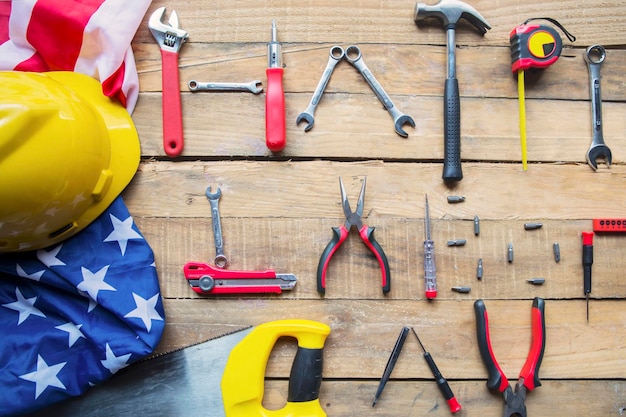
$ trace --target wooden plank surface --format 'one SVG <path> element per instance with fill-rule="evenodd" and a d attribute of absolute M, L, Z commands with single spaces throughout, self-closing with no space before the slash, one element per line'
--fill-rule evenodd
<path fill-rule="evenodd" d="M 596 234 L 589 323 L 582 286 L 581 231 L 590 231 L 593 217 L 626 218 L 626 74 L 626 38 L 623 32 L 624 1 L 472 1 L 473 5 L 493 26 L 483 38 L 465 23 L 457 30 L 457 67 L 461 97 L 463 180 L 453 186 L 442 183 L 443 85 L 446 75 L 445 31 L 437 21 L 417 26 L 413 20 L 414 1 L 215 2 L 154 0 L 133 42 L 141 92 L 133 117 L 140 137 L 143 157 L 137 174 L 123 194 L 131 214 L 154 251 L 166 315 L 166 330 L 156 353 L 167 353 L 246 326 L 287 318 L 315 319 L 332 327 L 326 343 L 321 405 L 330 417 L 450 415 L 414 338 L 409 338 L 377 407 L 370 405 L 387 360 L 402 326 L 414 326 L 463 405 L 461 416 L 501 415 L 504 402 L 485 387 L 486 373 L 477 348 L 473 302 L 483 298 L 489 312 L 493 350 L 512 383 L 525 361 L 530 341 L 530 310 L 533 297 L 546 299 L 546 349 L 540 372 L 543 385 L 527 396 L 528 415 L 561 415 L 618 416 L 626 414 L 626 284 L 623 278 L 626 250 L 622 235 Z M 211 262 L 215 254 L 210 207 L 204 194 L 207 185 L 222 189 L 220 207 L 226 252 L 231 269 L 250 270 L 273 269 L 299 277 L 295 290 L 279 295 L 209 297 L 197 295 L 188 286 L 181 270 L 186 261 Z M 578 40 L 565 42 L 561 58 L 550 68 L 526 78 L 529 170 L 522 171 L 519 139 L 517 81 L 511 71 L 508 32 L 529 17 L 556 17 Z M 161 5 L 175 11 L 190 36 L 179 57 L 185 145 L 182 157 L 172 161 L 163 153 L 161 123 L 161 65 L 159 51 L 146 25 L 150 13 Z M 265 146 L 265 93 L 190 93 L 188 80 L 241 82 L 259 79 L 266 85 L 267 46 L 272 18 L 276 20 L 283 53 L 288 147 L 274 155 Z M 331 227 L 344 223 L 337 177 L 341 176 L 354 208 L 363 178 L 367 178 L 364 218 L 389 258 L 392 284 L 390 294 L 382 295 L 379 265 L 357 236 L 350 236 L 329 266 L 326 296 L 320 297 L 315 288 L 319 256 L 332 236 Z M 409 138 L 397 136 L 390 117 L 356 70 L 347 63 L 338 64 L 315 115 L 315 126 L 309 133 L 295 123 L 297 115 L 306 108 L 334 45 L 358 45 L 368 66 L 401 111 L 415 118 L 416 128 L 406 127 Z M 605 45 L 608 55 L 602 70 L 604 137 L 613 154 L 613 166 L 592 171 L 585 160 L 592 133 L 588 72 L 582 54 L 591 44 Z M 285 405 L 289 374 L 295 351 L 294 340 L 280 338 L 267 364 L 264 406 L 275 410 Z M 429 196 L 439 289 L 437 300 L 425 300 L 423 287 L 424 194 Z M 524 222 L 542 222 L 541 230 L 524 231 Z M 447 247 L 449 239 L 467 239 L 464 247 Z M 483 259 L 484 278 L 476 279 L 477 259 Z M 472 286 L 469 294 L 454 293 L 451 286 Z M 464 203 L 448 204 L 446 196 L 465 196 Z M 528 285 L 527 278 L 546 278 L 543 286 Z M 552 244 L 559 243 L 562 260 L 555 262 Z M 514 262 L 507 262 L 507 244 L 514 246 Z M 480 218 L 480 235 L 474 235 L 473 216 Z"/>

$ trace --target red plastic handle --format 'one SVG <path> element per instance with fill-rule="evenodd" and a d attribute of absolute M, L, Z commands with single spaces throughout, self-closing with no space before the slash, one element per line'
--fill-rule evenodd
<path fill-rule="evenodd" d="M 178 53 L 161 49 L 162 65 L 162 91 L 163 133 L 163 144 L 165 153 L 171 157 L 177 157 L 182 153 L 184 142 L 183 136 L 182 113 L 178 61 Z"/>
<path fill-rule="evenodd" d="M 503 393 L 510 385 L 506 376 L 500 367 L 496 359 L 492 349 L 490 337 L 487 311 L 483 300 L 480 299 L 475 301 L 474 305 L 476 320 L 477 337 L 480 354 L 484 364 L 487 369 L 488 373 L 487 387 L 492 390 L 497 390 Z"/>
<path fill-rule="evenodd" d="M 350 231 L 343 225 L 339 227 L 333 227 L 333 237 L 326 247 L 322 254 L 318 265 L 317 274 L 317 289 L 321 296 L 325 294 L 327 268 L 333 255 L 336 251 L 346 239 Z"/>
<path fill-rule="evenodd" d="M 541 385 L 538 374 L 545 348 L 545 320 L 544 316 L 545 306 L 545 301 L 538 297 L 533 300 L 532 311 L 532 338 L 530 351 L 527 360 L 522 369 L 519 376 L 524 379 L 524 386 L 530 391 Z"/>
<path fill-rule="evenodd" d="M 382 288 L 383 294 L 387 294 L 390 290 L 390 269 L 388 260 L 381 246 L 374 238 L 374 227 L 368 227 L 364 225 L 359 231 L 360 236 L 362 240 L 369 249 L 375 256 L 379 264 L 382 276 Z"/>
<path fill-rule="evenodd" d="M 267 77 L 266 100 L 266 146 L 273 152 L 278 152 L 284 149 L 286 145 L 286 129 L 285 102 L 283 86 L 283 68 L 268 68 L 266 71 Z"/>

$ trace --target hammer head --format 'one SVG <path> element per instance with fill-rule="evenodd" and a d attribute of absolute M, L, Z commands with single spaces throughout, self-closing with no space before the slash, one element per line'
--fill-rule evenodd
<path fill-rule="evenodd" d="M 480 33 L 484 35 L 488 29 L 491 29 L 490 24 L 471 6 L 459 0 L 441 0 L 433 5 L 428 5 L 424 3 L 416 3 L 414 19 L 416 23 L 429 18 L 436 18 L 442 21 L 445 29 L 454 29 L 459 20 L 464 19 L 471 23 Z"/>

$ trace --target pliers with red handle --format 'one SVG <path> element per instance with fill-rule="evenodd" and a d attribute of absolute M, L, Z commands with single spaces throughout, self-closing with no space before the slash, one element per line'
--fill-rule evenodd
<path fill-rule="evenodd" d="M 544 316 L 545 302 L 542 298 L 534 298 L 532 306 L 532 337 L 530 350 L 526 361 L 519 375 L 519 379 L 513 390 L 508 380 L 496 360 L 491 346 L 488 323 L 488 317 L 485 305 L 482 300 L 478 300 L 474 303 L 479 349 L 482 359 L 488 371 L 487 387 L 491 390 L 496 390 L 502 393 L 505 401 L 504 417 L 527 417 L 525 401 L 527 391 L 531 391 L 541 385 L 538 374 L 545 347 L 545 320 Z"/>
<path fill-rule="evenodd" d="M 375 239 L 373 233 L 375 228 L 362 224 L 362 218 L 364 203 L 364 195 L 366 184 L 366 178 L 364 178 L 357 205 L 356 211 L 352 212 L 341 177 L 339 177 L 339 181 L 342 200 L 342 205 L 346 220 L 345 224 L 339 227 L 332 227 L 334 235 L 322 254 L 318 265 L 317 276 L 317 287 L 318 291 L 321 295 L 325 295 L 327 267 L 333 255 L 345 240 L 348 236 L 352 226 L 356 226 L 363 242 L 375 256 L 378 262 L 382 272 L 382 290 L 384 294 L 390 292 L 390 277 L 389 264 L 386 256 L 382 248 Z"/>

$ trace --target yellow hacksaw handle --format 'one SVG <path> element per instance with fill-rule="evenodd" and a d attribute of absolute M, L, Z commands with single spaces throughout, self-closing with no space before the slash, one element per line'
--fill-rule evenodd
<path fill-rule="evenodd" d="M 330 332 L 330 328 L 325 324 L 308 320 L 281 320 L 263 324 L 253 329 L 231 352 L 223 376 L 221 386 L 226 417 L 327 417 L 319 402 L 319 390 L 322 378 L 323 349 L 326 338 Z M 276 410 L 268 410 L 263 407 L 264 383 L 266 366 L 271 352 L 277 340 L 283 336 L 295 337 L 298 343 L 298 350 L 291 371 L 287 403 L 283 408 Z"/>

